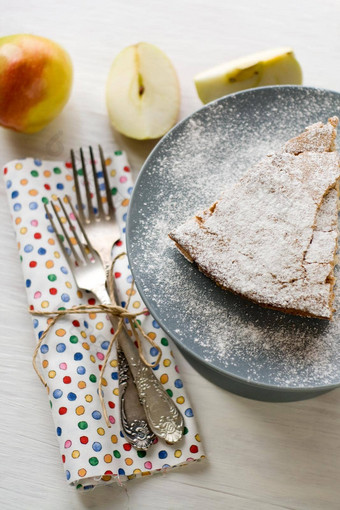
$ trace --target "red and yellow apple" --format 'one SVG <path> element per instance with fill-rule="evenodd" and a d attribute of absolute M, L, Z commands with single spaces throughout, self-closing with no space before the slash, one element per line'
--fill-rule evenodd
<path fill-rule="evenodd" d="M 71 60 L 67 52 L 58 44 L 51 40 L 38 36 L 25 34 L 0 37 L 0 125 L 20 132 L 31 133 L 41 130 L 59 114 L 65 105 L 70 95 L 73 73 Z"/>
<path fill-rule="evenodd" d="M 106 90 L 107 106 L 110 119 L 113 126 L 121 133 L 129 137 L 140 140 L 160 138 L 176 123 L 179 111 L 180 101 L 180 91 L 176 72 L 169 58 L 159 48 L 152 44 L 144 42 L 127 47 L 118 54 L 113 63 L 109 73 Z"/>

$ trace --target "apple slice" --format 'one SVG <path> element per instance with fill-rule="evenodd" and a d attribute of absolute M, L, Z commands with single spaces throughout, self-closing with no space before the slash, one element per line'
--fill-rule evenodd
<path fill-rule="evenodd" d="M 270 85 L 293 84 L 302 84 L 302 73 L 300 65 L 296 59 L 292 49 L 288 47 L 283 47 L 256 53 L 242 58 L 236 59 L 208 70 L 197 75 L 194 80 L 199 97 L 204 104 L 228 94 L 255 87 Z"/>
<path fill-rule="evenodd" d="M 117 131 L 129 137 L 140 140 L 158 138 L 164 135 L 176 122 L 178 116 L 180 103 L 180 91 L 176 72 L 169 58 L 157 47 L 148 43 L 142 42 L 123 49 L 113 62 L 108 78 L 106 91 L 108 113 L 112 124 Z"/>

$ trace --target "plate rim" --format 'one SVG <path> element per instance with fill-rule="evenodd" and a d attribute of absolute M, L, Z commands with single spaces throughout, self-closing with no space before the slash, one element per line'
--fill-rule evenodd
<path fill-rule="evenodd" d="M 138 187 L 148 164 L 158 150 L 159 146 L 178 129 L 194 115 L 212 106 L 224 101 L 228 98 L 267 90 L 281 90 L 285 89 L 310 91 L 338 95 L 340 100 L 340 92 L 334 90 L 318 87 L 299 85 L 290 85 L 274 85 L 251 88 L 223 96 L 200 107 L 182 119 L 177 123 L 160 139 L 148 155 L 141 168 L 134 184 L 128 211 L 126 225 L 126 248 L 129 264 L 134 281 L 140 295 L 145 305 L 164 331 L 174 342 L 179 349 L 185 351 L 188 356 L 193 358 L 198 362 L 209 367 L 212 370 L 237 382 L 247 384 L 260 389 L 272 390 L 278 392 L 292 393 L 311 392 L 315 391 L 317 394 L 321 389 L 330 390 L 340 386 L 340 378 L 338 383 L 326 384 L 321 384 L 310 386 L 302 386 L 290 387 L 280 386 L 270 383 L 265 383 L 251 380 L 229 372 L 220 367 L 218 367 L 211 362 L 202 358 L 179 340 L 172 331 L 171 333 L 157 313 L 155 315 L 153 308 L 145 294 L 143 289 L 136 278 L 134 266 L 131 256 L 130 234 L 132 226 L 132 221 L 130 211 L 134 199 L 137 195 Z"/>

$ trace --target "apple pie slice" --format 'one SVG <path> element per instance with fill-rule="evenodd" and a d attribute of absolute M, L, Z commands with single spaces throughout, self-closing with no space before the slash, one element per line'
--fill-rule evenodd
<path fill-rule="evenodd" d="M 334 272 L 338 232 L 338 201 L 340 170 L 338 154 L 335 149 L 335 140 L 338 117 L 331 117 L 326 124 L 319 122 L 306 128 L 305 132 L 287 142 L 280 151 L 268 155 L 248 171 L 233 187 L 229 189 L 209 208 L 190 219 L 169 234 L 170 238 L 175 241 L 177 247 L 188 260 L 197 264 L 199 269 L 224 289 L 234 292 L 263 306 L 293 314 L 330 320 L 333 314 L 334 286 L 335 281 Z"/>

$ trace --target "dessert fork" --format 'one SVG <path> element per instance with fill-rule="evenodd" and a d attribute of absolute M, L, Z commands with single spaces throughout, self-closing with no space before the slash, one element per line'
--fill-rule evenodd
<path fill-rule="evenodd" d="M 68 263 L 78 287 L 92 292 L 102 304 L 113 304 L 106 290 L 106 275 L 102 263 L 78 221 L 76 213 L 68 196 L 64 199 L 68 203 L 78 226 L 78 230 L 83 234 L 86 244 L 82 243 L 62 200 L 58 198 L 60 209 L 51 201 L 52 207 L 60 227 L 59 231 L 46 203 L 45 209 L 65 257 Z M 138 450 L 147 450 L 155 438 L 154 434 L 150 429 L 146 419 L 145 412 L 138 395 L 125 357 L 122 351 L 117 347 L 119 374 L 120 417 L 122 430 L 127 441 Z M 132 343 L 120 334 L 120 343 L 128 356 L 130 351 Z M 118 326 L 117 317 L 109 315 L 110 320 L 116 331 Z M 71 239 L 63 222 L 66 220 L 72 233 Z M 61 210 L 64 218 L 59 215 Z"/>
<path fill-rule="evenodd" d="M 71 159 L 77 203 L 77 207 L 81 230 L 88 246 L 93 246 L 104 267 L 107 279 L 110 270 L 112 246 L 120 239 L 120 230 L 115 218 L 115 211 L 112 200 L 103 152 L 100 146 L 99 150 L 105 187 L 105 195 L 107 203 L 107 209 L 105 213 L 102 202 L 95 161 L 92 147 L 89 148 L 93 179 L 96 195 L 97 211 L 95 211 L 91 195 L 86 165 L 83 150 L 80 148 L 80 156 L 84 180 L 88 214 L 86 218 L 81 195 L 74 151 L 71 149 Z M 122 430 L 127 440 L 138 449 L 147 449 L 152 443 L 155 437 L 147 422 L 143 405 L 141 404 L 128 363 L 120 347 L 121 332 L 117 339 L 117 348 L 120 412 Z M 117 318 L 112 317 L 111 321 L 115 329 L 117 328 Z M 102 303 L 107 296 L 98 297 Z"/>

